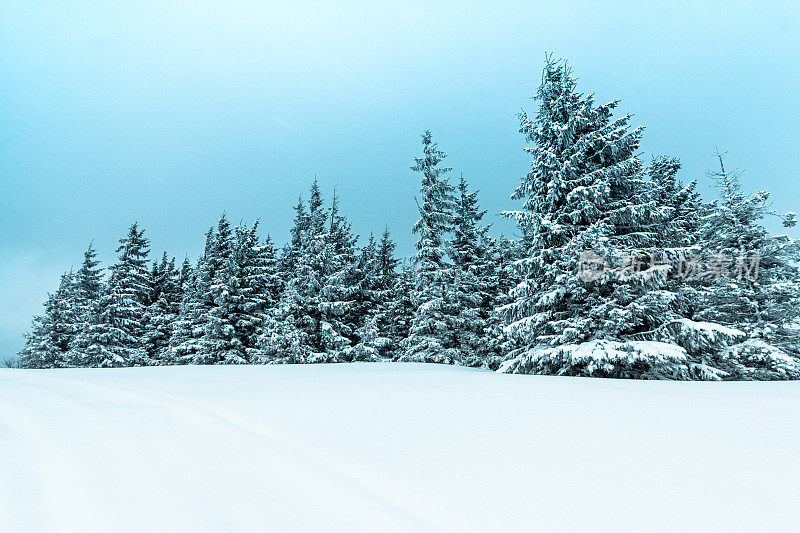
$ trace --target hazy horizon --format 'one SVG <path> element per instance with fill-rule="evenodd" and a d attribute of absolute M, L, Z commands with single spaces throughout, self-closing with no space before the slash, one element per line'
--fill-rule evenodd
<path fill-rule="evenodd" d="M 515 115 L 523 108 L 531 113 L 546 51 L 570 61 L 583 93 L 595 93 L 598 101 L 621 100 L 619 113 L 634 113 L 633 124 L 646 126 L 641 157 L 664 154 L 682 159 L 682 180 L 698 179 L 705 198 L 713 198 L 713 185 L 704 173 L 715 168 L 714 148 L 727 152 L 727 165 L 742 170 L 745 191 L 770 190 L 776 211 L 800 211 L 798 196 L 800 88 L 800 3 L 671 4 L 560 2 L 558 6 L 508 2 L 395 2 L 387 4 L 311 2 L 264 6 L 256 2 L 180 2 L 106 3 L 9 1 L 0 6 L 0 116 L 5 124 L 0 139 L 0 357 L 20 350 L 31 319 L 62 272 L 80 264 L 85 247 L 93 240 L 104 266 L 114 260 L 117 241 L 135 220 L 146 230 L 153 255 L 198 256 L 207 230 L 224 211 L 233 222 L 260 219 L 262 236 L 270 233 L 279 244 L 286 240 L 298 194 L 305 196 L 316 173 L 328 201 L 335 186 L 356 233 L 364 237 L 388 225 L 403 257 L 412 252 L 418 178 L 409 168 L 420 150 L 419 133 L 430 128 L 456 178 L 460 172 L 481 192 L 480 200 L 497 232 L 512 233 L 515 228 L 495 215 L 520 204 L 508 198 L 530 165 Z M 782 233 L 781 224 L 769 221 L 770 229 Z"/>

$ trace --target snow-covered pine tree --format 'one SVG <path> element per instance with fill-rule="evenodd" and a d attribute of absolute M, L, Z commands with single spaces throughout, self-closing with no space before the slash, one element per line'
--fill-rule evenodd
<path fill-rule="evenodd" d="M 354 268 L 354 276 L 357 280 L 355 299 L 356 305 L 353 311 L 355 327 L 355 334 L 356 340 L 354 345 L 345 349 L 345 359 L 352 361 L 373 361 L 380 360 L 391 348 L 391 341 L 385 334 L 385 315 L 386 309 L 384 299 L 387 295 L 382 286 L 381 268 L 378 256 L 378 244 L 371 233 L 366 245 L 362 248 L 357 264 Z M 382 258 L 389 261 L 393 258 Z"/>
<path fill-rule="evenodd" d="M 93 310 L 97 304 L 104 289 L 104 283 L 102 277 L 102 270 L 97 259 L 97 254 L 91 242 L 84 254 L 84 259 L 80 268 L 76 273 L 74 279 L 74 311 L 72 315 L 74 322 L 73 330 L 75 338 L 84 331 L 91 323 Z M 67 366 L 81 366 L 81 357 L 74 361 L 70 359 L 77 354 L 68 350 L 67 359 Z"/>
<path fill-rule="evenodd" d="M 74 340 L 70 347 L 70 360 L 83 362 L 81 366 L 111 366 L 116 367 L 149 364 L 143 342 L 145 329 L 146 306 L 149 298 L 149 275 L 148 266 L 149 242 L 144 236 L 144 230 L 139 229 L 138 224 L 134 223 L 129 229 L 127 236 L 121 239 L 117 251 L 119 255 L 118 261 L 110 267 L 111 275 L 103 292 L 93 307 L 88 325 Z"/>
<path fill-rule="evenodd" d="M 691 249 L 697 246 L 700 235 L 700 228 L 706 209 L 697 190 L 697 181 L 693 180 L 687 184 L 682 184 L 677 175 L 681 167 L 679 160 L 673 157 L 663 156 L 653 157 L 650 164 L 646 170 L 651 186 L 650 197 L 655 204 L 666 210 L 666 216 L 665 223 L 660 226 L 659 239 L 665 249 L 685 254 Z"/>
<path fill-rule="evenodd" d="M 697 314 L 697 318 L 759 331 L 793 321 L 800 311 L 800 287 L 797 282 L 800 272 L 795 266 L 800 258 L 798 244 L 786 236 L 772 236 L 761 222 L 765 217 L 778 214 L 771 211 L 768 204 L 769 193 L 764 190 L 749 196 L 742 191 L 739 172 L 726 172 L 722 155 L 717 153 L 721 169 L 711 175 L 717 183 L 721 197 L 712 207 L 703 230 L 702 243 L 708 259 L 718 262 L 719 270 L 708 268 L 706 274 L 708 294 L 703 310 Z M 782 216 L 785 226 L 790 227 L 796 223 L 792 212 Z"/>
<path fill-rule="evenodd" d="M 116 250 L 119 255 L 118 262 L 110 267 L 111 272 L 108 286 L 109 298 L 114 308 L 108 311 L 119 320 L 119 326 L 135 340 L 129 350 L 130 358 L 128 365 L 147 364 L 146 354 L 142 353 L 142 343 L 144 332 L 146 308 L 150 298 L 150 281 L 148 267 L 149 241 L 144 236 L 144 230 L 138 228 L 138 223 L 134 223 L 129 230 L 127 236 L 120 240 L 120 245 Z"/>
<path fill-rule="evenodd" d="M 328 216 L 328 229 L 324 241 L 322 272 L 322 283 L 319 297 L 320 323 L 318 344 L 321 352 L 325 352 L 331 360 L 348 359 L 364 355 L 348 353 L 347 349 L 357 340 L 356 330 L 360 328 L 364 320 L 360 289 L 361 274 L 358 268 L 357 245 L 357 237 L 352 234 L 351 226 L 346 217 L 341 213 L 338 198 L 335 190 Z"/>
<path fill-rule="evenodd" d="M 667 278 L 662 288 L 667 293 L 676 295 L 669 310 L 663 317 L 665 324 L 681 317 L 691 317 L 695 311 L 695 303 L 697 299 L 696 281 L 687 272 L 687 265 L 691 264 L 702 250 L 701 237 L 701 228 L 708 213 L 708 205 L 702 201 L 697 190 L 696 179 L 684 185 L 678 178 L 678 173 L 681 167 L 679 160 L 673 157 L 659 156 L 653 157 L 646 171 L 649 178 L 650 191 L 649 195 L 652 201 L 664 211 L 665 217 L 657 232 L 657 241 L 661 247 L 661 262 L 670 267 Z"/>
<path fill-rule="evenodd" d="M 364 291 L 367 295 L 368 304 L 365 325 L 369 330 L 369 345 L 375 348 L 382 359 L 392 359 L 402 354 L 401 343 L 407 336 L 413 309 L 410 297 L 414 285 L 413 272 L 405 268 L 398 272 L 401 261 L 395 257 L 396 244 L 386 226 L 379 241 L 374 244 L 374 251 L 369 243 L 364 248 L 361 261 L 364 269 Z"/>
<path fill-rule="evenodd" d="M 488 356 L 488 344 L 486 340 L 486 331 L 489 318 L 495 304 L 495 293 L 497 289 L 490 260 L 492 242 L 488 235 L 489 226 L 480 225 L 485 212 L 478 207 L 477 191 L 470 191 L 468 182 L 464 178 L 462 173 L 458 184 L 454 213 L 454 236 L 450 249 L 454 272 L 452 289 L 457 310 L 457 314 L 450 319 L 453 338 L 453 346 L 461 352 L 459 359 L 465 364 L 471 366 L 482 366 Z"/>
<path fill-rule="evenodd" d="M 398 274 L 396 270 L 401 261 L 395 257 L 396 244 L 391 238 L 391 234 L 387 225 L 382 234 L 376 250 L 376 276 L 380 287 L 385 290 L 389 290 L 393 286 Z"/>
<path fill-rule="evenodd" d="M 71 270 L 61 276 L 58 289 L 53 293 L 49 293 L 44 306 L 44 314 L 33 317 L 31 331 L 25 335 L 26 342 L 24 347 L 19 353 L 20 367 L 25 368 L 53 368 L 70 366 L 70 358 L 67 351 L 76 334 L 76 318 L 78 311 L 76 305 L 74 275 Z"/>
<path fill-rule="evenodd" d="M 312 182 L 307 211 L 300 199 L 295 210 L 296 214 L 290 242 L 284 249 L 281 259 L 281 273 L 285 281 L 286 287 L 278 304 L 266 319 L 264 329 L 258 343 L 261 361 L 271 363 L 298 363 L 324 361 L 327 357 L 321 341 L 323 334 L 323 322 L 320 309 L 320 292 L 325 282 L 325 266 L 329 254 L 328 245 L 329 239 L 327 226 L 328 212 L 324 207 L 317 178 Z"/>
<path fill-rule="evenodd" d="M 247 232 L 246 228 L 238 231 L 232 227 L 223 212 L 210 242 L 208 253 L 204 255 L 202 270 L 204 282 L 200 287 L 202 292 L 199 296 L 206 313 L 200 318 L 202 331 L 201 348 L 192 361 L 199 364 L 218 364 L 233 363 L 240 364 L 246 362 L 245 348 L 237 334 L 236 327 L 242 295 L 239 291 L 242 282 L 240 271 L 234 257 L 237 251 L 239 234 L 243 237 Z"/>
<path fill-rule="evenodd" d="M 214 274 L 212 260 L 215 244 L 215 231 L 212 226 L 206 233 L 204 251 L 188 277 L 182 276 L 186 284 L 183 291 L 179 313 L 177 319 L 174 323 L 170 339 L 168 359 L 173 363 L 184 364 L 203 361 L 205 349 L 204 340 L 210 310 L 213 306 L 213 300 L 210 289 Z"/>
<path fill-rule="evenodd" d="M 178 288 L 182 296 L 184 295 L 193 282 L 194 270 L 187 255 L 183 261 L 179 272 L 178 281 Z"/>
<path fill-rule="evenodd" d="M 287 285 L 276 305 L 268 314 L 265 320 L 262 332 L 258 339 L 257 363 L 306 363 L 310 361 L 312 352 L 311 321 L 310 317 L 304 313 L 306 302 L 297 290 L 297 282 L 293 278 Z"/>
<path fill-rule="evenodd" d="M 101 293 L 103 287 L 102 270 L 97 259 L 97 254 L 91 242 L 84 254 L 84 259 L 80 268 L 75 275 L 75 306 L 79 321 L 88 315 L 93 302 L 97 301 Z"/>
<path fill-rule="evenodd" d="M 633 267 L 650 256 L 657 243 L 657 231 L 670 211 L 650 198 L 651 189 L 637 155 L 642 129 L 629 129 L 630 115 L 612 118 L 617 101 L 596 106 L 592 95 L 584 96 L 577 92 L 575 80 L 565 62 L 547 59 L 536 98 L 540 105 L 536 117 L 531 121 L 524 112 L 520 115 L 522 133 L 533 146 L 526 149 L 533 156 L 532 167 L 512 197 L 525 201 L 521 210 L 505 213 L 516 220 L 529 241 L 527 255 L 516 263 L 521 281 L 510 293 L 512 301 L 502 309 L 507 319 L 506 333 L 513 347 L 508 357 L 518 359 L 517 370 L 551 373 L 555 369 L 550 363 L 538 365 L 541 344 L 559 345 L 599 339 L 611 339 L 657 326 L 665 315 L 669 317 L 676 295 L 662 290 L 667 270 L 656 266 L 631 274 Z M 572 372 L 615 374 L 656 373 L 655 369 L 647 368 L 647 357 L 616 358 L 601 370 L 589 362 Z M 653 357 L 650 364 L 658 367 L 658 376 L 682 371 L 681 357 L 665 360 Z M 597 264 L 614 264 L 614 269 L 582 271 L 589 257 Z"/>
<path fill-rule="evenodd" d="M 392 239 L 387 225 L 384 230 L 376 247 L 373 268 L 367 269 L 369 273 L 372 307 L 370 311 L 368 320 L 375 326 L 375 336 L 371 342 L 382 358 L 392 358 L 396 355 L 401 342 L 407 336 L 404 327 L 408 320 L 408 310 L 403 308 L 400 301 L 402 297 L 398 289 L 398 282 L 399 276 L 397 269 L 400 262 L 395 256 L 396 245 Z"/>
<path fill-rule="evenodd" d="M 701 238 L 705 269 L 699 283 L 695 283 L 697 299 L 694 303 L 697 309 L 692 319 L 727 325 L 742 330 L 765 344 L 773 343 L 795 355 L 800 355 L 798 328 L 800 320 L 800 271 L 797 266 L 800 259 L 800 245 L 786 235 L 772 236 L 761 222 L 767 216 L 779 216 L 787 228 L 796 224 L 794 214 L 779 215 L 770 210 L 768 203 L 769 192 L 763 190 L 749 196 L 742 191 L 739 172 L 726 171 L 722 155 L 717 153 L 720 169 L 712 175 L 719 187 L 721 198 L 710 206 L 710 213 L 704 219 Z M 718 363 L 735 376 L 762 377 L 758 370 L 747 371 L 748 361 L 734 362 L 732 369 L 723 362 Z M 746 350 L 728 351 L 728 359 L 737 354 L 771 353 L 772 348 L 757 350 L 752 347 Z M 760 365 L 766 378 L 773 378 L 771 365 L 766 362 Z"/>
<path fill-rule="evenodd" d="M 416 287 L 416 271 L 409 260 L 405 259 L 399 264 L 393 290 L 391 290 L 387 299 L 387 307 L 385 324 L 386 328 L 386 336 L 392 341 L 391 355 L 394 360 L 399 360 L 404 353 L 405 341 L 410 335 L 411 328 L 416 309 L 413 299 Z"/>
<path fill-rule="evenodd" d="M 241 225 L 235 228 L 231 257 L 217 277 L 220 288 L 215 299 L 216 307 L 212 308 L 206 338 L 212 351 L 212 358 L 218 363 L 230 363 L 239 364 L 251 362 L 257 358 L 257 338 L 261 332 L 267 311 L 274 305 L 279 289 L 279 282 L 275 269 L 274 249 L 270 239 L 262 246 L 257 235 L 258 222 L 251 227 Z"/>
<path fill-rule="evenodd" d="M 357 250 L 357 237 L 353 235 L 350 224 L 340 210 L 338 198 L 334 192 L 330 209 L 325 209 L 317 178 L 312 183 L 307 210 L 301 199 L 298 203 L 290 241 L 283 249 L 278 275 L 284 290 L 279 301 L 268 314 L 258 343 L 261 362 L 321 362 L 350 360 L 357 356 L 349 350 L 360 338 L 359 332 L 365 323 L 362 277 Z"/>
<path fill-rule="evenodd" d="M 147 318 L 143 342 L 149 361 L 153 364 L 170 364 L 168 349 L 175 321 L 179 313 L 182 296 L 180 273 L 176 267 L 174 258 L 169 259 L 164 251 L 160 263 L 154 262 L 151 269 L 151 280 L 150 293 L 148 299 Z"/>
<path fill-rule="evenodd" d="M 511 302 L 510 295 L 511 289 L 521 281 L 518 276 L 518 269 L 515 265 L 527 252 L 526 239 L 511 240 L 503 235 L 495 239 L 490 239 L 490 258 L 487 262 L 489 269 L 487 276 L 487 283 L 491 290 L 493 310 L 488 315 L 485 338 L 485 354 L 483 358 L 482 365 L 493 370 L 497 369 L 510 349 L 508 345 L 508 338 L 503 332 L 505 325 L 504 306 Z"/>
<path fill-rule="evenodd" d="M 264 294 L 267 310 L 272 309 L 277 303 L 284 288 L 285 284 L 279 268 L 279 262 L 274 242 L 269 233 L 263 243 L 258 250 L 254 270 L 257 276 L 261 293 Z"/>
<path fill-rule="evenodd" d="M 411 297 L 415 310 L 409 330 L 409 335 L 403 342 L 399 360 L 428 362 L 455 363 L 460 353 L 453 346 L 453 337 L 450 325 L 451 319 L 457 312 L 452 286 L 453 268 L 446 260 L 449 244 L 448 237 L 453 228 L 454 192 L 446 175 L 451 169 L 439 165 L 446 156 L 433 141 L 429 130 L 422 134 L 423 156 L 415 159 L 416 163 L 411 169 L 421 174 L 420 195 L 418 206 L 420 217 L 411 230 L 418 235 L 413 261 L 416 271 L 415 285 Z"/>
<path fill-rule="evenodd" d="M 295 214 L 293 225 L 290 231 L 290 238 L 283 248 L 279 262 L 279 271 L 285 283 L 294 275 L 296 270 L 303 245 L 305 236 L 308 230 L 309 220 L 309 214 L 301 196 L 294 208 Z"/>

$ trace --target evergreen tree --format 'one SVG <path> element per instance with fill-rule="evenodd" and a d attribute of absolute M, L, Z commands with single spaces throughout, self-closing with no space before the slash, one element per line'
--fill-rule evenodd
<path fill-rule="evenodd" d="M 298 266 L 299 259 L 304 243 L 305 236 L 308 230 L 309 220 L 309 215 L 302 198 L 300 196 L 294 209 L 295 213 L 294 223 L 290 231 L 290 239 L 283 249 L 280 262 L 280 270 L 285 280 L 293 277 Z"/>
<path fill-rule="evenodd" d="M 442 273 L 448 270 L 449 266 L 446 261 L 448 246 L 447 238 L 453 227 L 455 198 L 453 189 L 446 175 L 453 169 L 439 166 L 446 156 L 433 141 L 430 130 L 422 134 L 423 157 L 415 158 L 416 164 L 410 169 L 421 174 L 420 196 L 421 200 L 418 204 L 420 217 L 411 230 L 419 236 L 415 246 L 417 251 L 413 258 L 421 283 L 430 282 L 438 283 L 441 279 Z"/>
<path fill-rule="evenodd" d="M 454 236 L 450 253 L 454 267 L 453 290 L 457 314 L 450 318 L 450 327 L 453 337 L 453 346 L 461 352 L 459 360 L 465 364 L 472 366 L 482 366 L 488 356 L 488 345 L 486 338 L 489 319 L 495 305 L 495 295 L 498 289 L 491 263 L 491 249 L 494 243 L 488 236 L 489 227 L 480 225 L 481 220 L 486 213 L 478 208 L 477 191 L 470 192 L 468 184 L 462 174 L 457 188 L 458 194 L 455 205 Z"/>
<path fill-rule="evenodd" d="M 698 293 L 699 299 L 696 319 L 730 325 L 760 335 L 768 336 L 776 329 L 786 329 L 800 314 L 800 288 L 797 283 L 800 275 L 797 265 L 800 258 L 798 243 L 785 236 L 772 236 L 760 222 L 767 216 L 779 216 L 768 207 L 769 193 L 765 190 L 749 196 L 742 191 L 739 172 L 726 171 L 722 155 L 717 153 L 721 169 L 713 174 L 721 194 L 720 200 L 712 204 L 710 214 L 705 218 L 701 236 L 705 267 Z M 785 227 L 795 226 L 796 221 L 792 212 L 781 217 Z"/>
<path fill-rule="evenodd" d="M 357 280 L 354 285 L 355 297 L 355 305 L 352 311 L 352 319 L 356 339 L 353 346 L 345 349 L 345 359 L 352 361 L 374 361 L 393 356 L 393 349 L 396 345 L 389 336 L 390 324 L 387 323 L 388 299 L 392 296 L 390 291 L 394 288 L 393 284 L 395 260 L 393 256 L 394 243 L 389 238 L 388 230 L 385 230 L 379 246 L 372 233 L 362 250 L 352 273 Z"/>
<path fill-rule="evenodd" d="M 164 354 L 162 358 L 166 364 L 181 364 L 190 363 L 196 354 L 201 350 L 200 341 L 202 337 L 206 308 L 205 303 L 200 298 L 205 280 L 202 275 L 204 260 L 210 250 L 213 228 L 206 233 L 206 242 L 203 256 L 199 259 L 195 267 L 191 266 L 188 257 L 185 258 L 181 268 L 180 276 L 181 298 L 178 314 L 172 325 L 168 350 Z"/>
<path fill-rule="evenodd" d="M 420 217 L 413 227 L 413 232 L 419 235 L 413 260 L 416 270 L 415 286 L 411 298 L 416 309 L 409 330 L 409 336 L 403 342 L 403 352 L 398 359 L 404 361 L 419 361 L 453 363 L 458 359 L 458 352 L 453 346 L 453 336 L 449 318 L 457 313 L 455 297 L 452 288 L 453 271 L 446 259 L 449 244 L 448 235 L 453 229 L 455 195 L 446 175 L 451 169 L 439 166 L 445 156 L 432 140 L 430 130 L 422 134 L 423 156 L 415 159 L 417 163 L 411 169 L 421 174 L 420 200 L 418 206 Z"/>
<path fill-rule="evenodd" d="M 242 364 L 253 361 L 256 357 L 258 336 L 261 332 L 267 311 L 274 305 L 279 289 L 279 282 L 275 268 L 274 249 L 269 239 L 264 246 L 259 243 L 256 223 L 250 228 L 244 225 L 235 228 L 232 256 L 217 276 L 219 288 L 210 316 L 206 337 L 209 349 L 209 357 L 213 362 Z"/>
<path fill-rule="evenodd" d="M 259 339 L 260 359 L 265 362 L 306 362 L 327 360 L 327 352 L 322 340 L 328 333 L 321 311 L 321 292 L 324 285 L 331 251 L 328 246 L 330 239 L 326 225 L 329 213 L 323 206 L 323 200 L 316 177 L 311 186 L 308 209 L 304 207 L 301 199 L 298 203 L 294 225 L 291 231 L 291 241 L 284 251 L 282 262 L 286 285 L 282 298 L 265 321 L 264 332 Z"/>
<path fill-rule="evenodd" d="M 185 298 L 181 309 L 182 319 L 172 349 L 174 356 L 195 364 L 215 364 L 223 361 L 223 354 L 228 348 L 227 343 L 232 339 L 232 331 L 227 321 L 228 303 L 227 298 L 230 290 L 228 275 L 229 262 L 232 256 L 234 244 L 233 230 L 224 212 L 215 227 L 207 231 L 205 251 L 196 268 L 195 283 L 189 299 Z M 217 309 L 221 304 L 225 309 Z"/>
<path fill-rule="evenodd" d="M 359 354 L 344 353 L 358 338 L 356 331 L 362 324 L 361 294 L 359 285 L 361 274 L 358 267 L 357 249 L 356 245 L 357 237 L 353 235 L 350 224 L 340 210 L 338 197 L 335 190 L 328 216 L 328 230 L 324 237 L 321 285 L 319 299 L 320 322 L 318 343 L 319 351 L 327 353 L 329 358 L 338 359 L 341 354 L 346 360 Z"/>
<path fill-rule="evenodd" d="M 182 296 L 187 292 L 192 284 L 193 280 L 194 272 L 190 262 L 187 255 L 182 263 L 178 279 L 178 289 Z"/>
<path fill-rule="evenodd" d="M 70 360 L 83 362 L 83 366 L 130 366 L 150 363 L 143 343 L 146 323 L 146 307 L 149 299 L 150 285 L 148 264 L 149 243 L 135 222 L 129 230 L 127 236 L 120 240 L 118 262 L 110 267 L 111 273 L 107 286 L 92 309 L 87 327 L 75 338 L 70 347 Z"/>
<path fill-rule="evenodd" d="M 144 236 L 144 230 L 138 228 L 138 223 L 134 223 L 129 230 L 128 235 L 120 241 L 120 245 L 116 250 L 119 255 L 118 262 L 110 267 L 111 273 L 109 280 L 107 304 L 113 308 L 106 310 L 112 322 L 123 330 L 125 334 L 133 339 L 130 345 L 125 346 L 128 356 L 126 364 L 148 364 L 148 360 L 143 358 L 142 342 L 146 323 L 146 308 L 150 300 L 150 280 L 148 268 L 149 242 Z"/>
<path fill-rule="evenodd" d="M 677 175 L 681 167 L 679 160 L 672 157 L 660 156 L 653 158 L 647 172 L 651 186 L 650 197 L 655 204 L 665 210 L 666 216 L 665 222 L 660 229 L 659 239 L 664 248 L 686 252 L 690 248 L 697 245 L 700 235 L 699 231 L 705 211 L 705 207 L 697 190 L 697 182 L 694 180 L 685 185 L 680 182 Z"/>
<path fill-rule="evenodd" d="M 380 240 L 376 242 L 372 235 L 362 251 L 359 263 L 359 270 L 362 276 L 361 286 L 362 304 L 363 308 L 361 324 L 358 331 L 359 345 L 374 358 L 393 358 L 397 356 L 401 341 L 406 337 L 411 305 L 407 294 L 403 294 L 399 285 L 400 274 L 396 271 L 400 262 L 394 254 L 397 245 L 393 242 L 387 226 L 382 234 Z M 368 358 L 364 354 L 361 359 Z"/>
<path fill-rule="evenodd" d="M 76 291 L 73 272 L 69 271 L 61 276 L 59 287 L 54 293 L 50 293 L 44 305 L 44 314 L 34 317 L 31 330 L 26 336 L 26 342 L 24 347 L 20 352 L 20 367 L 25 368 L 52 368 L 69 366 L 70 358 L 67 351 L 76 334 L 75 328 L 77 311 L 75 305 L 76 300 L 75 295 Z"/>
<path fill-rule="evenodd" d="M 527 256 L 516 262 L 521 282 L 510 292 L 511 302 L 503 308 L 507 321 L 506 332 L 512 347 L 509 357 L 536 357 L 536 347 L 543 343 L 558 344 L 586 341 L 595 338 L 614 338 L 652 328 L 676 312 L 672 308 L 676 295 L 663 291 L 666 270 L 656 266 L 637 273 L 635 266 L 654 254 L 658 231 L 669 214 L 669 209 L 656 203 L 637 155 L 642 129 L 630 130 L 628 115 L 613 120 L 612 113 L 618 102 L 595 106 L 592 95 L 584 96 L 577 92 L 575 80 L 565 63 L 548 58 L 536 97 L 540 105 L 535 120 L 530 120 L 524 112 L 520 115 L 521 131 L 532 145 L 527 151 L 533 156 L 532 167 L 511 198 L 524 200 L 523 209 L 505 214 L 517 220 L 527 240 Z M 664 366 L 677 371 L 674 360 Z M 610 269 L 585 268 L 612 264 Z"/>
<path fill-rule="evenodd" d="M 376 250 L 376 274 L 379 286 L 384 290 L 388 290 L 393 287 L 398 275 L 396 270 L 400 262 L 395 256 L 396 245 L 392 239 L 387 225 L 381 236 L 381 238 Z"/>
<path fill-rule="evenodd" d="M 487 318 L 484 352 L 481 364 L 495 371 L 502 362 L 505 356 L 514 346 L 510 347 L 510 339 L 503 333 L 505 324 L 505 306 L 511 303 L 510 292 L 521 281 L 518 276 L 519 270 L 516 266 L 517 262 L 527 253 L 526 239 L 511 240 L 502 235 L 496 239 L 492 239 L 489 247 L 490 258 L 487 262 L 487 285 L 491 287 L 492 301 L 492 309 Z"/>
<path fill-rule="evenodd" d="M 388 227 L 385 228 L 377 245 L 375 256 L 375 267 L 371 277 L 374 279 L 373 286 L 374 314 L 377 331 L 376 341 L 373 341 L 380 355 L 385 358 L 390 358 L 394 357 L 401 342 L 405 335 L 403 325 L 407 320 L 406 313 L 399 304 L 402 297 L 398 289 L 399 274 L 397 269 L 400 262 L 395 255 L 396 245 L 392 239 Z"/>
<path fill-rule="evenodd" d="M 98 302 L 103 290 L 102 269 L 98 267 L 99 262 L 96 258 L 96 252 L 91 242 L 84 254 L 84 259 L 80 268 L 75 275 L 74 282 L 73 312 L 71 314 L 73 321 L 72 330 L 74 334 L 70 341 L 70 345 L 75 338 L 87 329 L 91 323 L 93 310 Z M 80 366 L 80 358 L 74 362 L 71 358 L 77 354 L 68 350 L 66 357 L 66 366 Z"/>
<path fill-rule="evenodd" d="M 82 265 L 75 275 L 75 302 L 76 310 L 80 320 L 84 318 L 88 313 L 93 303 L 97 301 L 101 293 L 103 285 L 102 274 L 102 268 L 99 268 L 99 262 L 96 258 L 97 254 L 91 242 L 84 254 L 84 259 Z"/>
<path fill-rule="evenodd" d="M 416 271 L 408 261 L 404 261 L 400 265 L 392 288 L 387 291 L 385 319 L 383 323 L 386 330 L 385 334 L 391 342 L 390 350 L 387 355 L 399 360 L 404 356 L 406 341 L 411 335 L 411 329 L 416 310 L 414 298 L 416 289 Z"/>
<path fill-rule="evenodd" d="M 154 364 L 168 364 L 170 359 L 168 349 L 175 321 L 179 313 L 182 296 L 180 273 L 175 266 L 175 258 L 169 259 L 165 251 L 159 263 L 153 262 L 151 273 L 151 286 L 148 300 L 147 317 L 143 341 L 145 350 L 149 361 Z"/>

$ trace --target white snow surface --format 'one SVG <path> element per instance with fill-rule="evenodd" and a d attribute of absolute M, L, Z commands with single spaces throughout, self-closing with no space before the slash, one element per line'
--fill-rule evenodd
<path fill-rule="evenodd" d="M 800 519 L 796 488 L 800 487 L 800 382 L 665 382 L 513 375 L 439 365 L 391 363 L 313 365 L 160 367 L 115 369 L 0 370 L 0 532 L 277 531 L 549 531 L 794 531 Z"/>

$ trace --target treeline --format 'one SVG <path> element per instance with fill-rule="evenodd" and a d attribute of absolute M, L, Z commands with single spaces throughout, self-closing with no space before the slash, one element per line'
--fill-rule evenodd
<path fill-rule="evenodd" d="M 770 235 L 760 221 L 770 214 L 766 192 L 743 194 L 737 173 L 726 171 L 721 154 L 715 178 L 721 195 L 711 203 L 701 200 L 694 181 L 681 183 L 677 158 L 655 157 L 646 165 L 637 154 L 643 129 L 629 127 L 630 116 L 613 117 L 617 102 L 597 105 L 592 95 L 577 93 L 575 80 L 565 62 L 548 59 L 535 97 L 540 106 L 534 118 L 521 113 L 520 126 L 533 165 L 511 197 L 522 202 L 520 209 L 503 213 L 518 222 L 519 238 L 491 237 L 475 192 L 463 177 L 453 184 L 442 153 L 428 131 L 422 135 L 422 152 L 412 168 L 420 179 L 415 253 L 409 262 L 399 261 L 388 229 L 360 244 L 335 196 L 326 202 L 315 179 L 306 201 L 299 199 L 288 242 L 281 248 L 257 235 L 258 224 L 233 226 L 224 215 L 207 234 L 204 252 L 194 264 L 167 256 L 152 261 L 144 231 L 135 223 L 120 242 L 118 259 L 104 276 L 91 244 L 79 269 L 64 274 L 57 290 L 48 297 L 43 315 L 35 317 L 20 362 L 28 368 L 194 364 L 296 363 L 396 360 L 461 364 L 510 372 L 664 379 L 783 379 L 800 377 L 798 244 L 789 238 Z M 796 224 L 792 213 L 782 216 L 785 226 Z"/>

